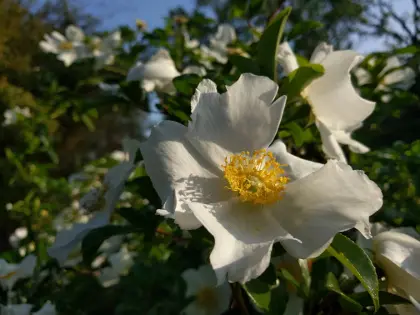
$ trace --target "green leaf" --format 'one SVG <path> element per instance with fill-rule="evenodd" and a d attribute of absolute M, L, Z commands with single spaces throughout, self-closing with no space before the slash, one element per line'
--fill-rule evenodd
<path fill-rule="evenodd" d="M 186 95 L 191 96 L 194 94 L 196 88 L 200 82 L 201 81 L 201 77 L 195 74 L 184 74 L 173 79 L 173 83 L 176 89 L 180 92 Z"/>
<path fill-rule="evenodd" d="M 391 305 L 408 304 L 412 303 L 410 301 L 400 296 L 384 291 L 379 291 L 379 297 L 380 305 Z M 349 296 L 351 297 L 351 298 L 359 303 L 365 307 L 373 306 L 372 300 L 368 292 L 358 292 L 360 293 L 355 293 Z"/>
<path fill-rule="evenodd" d="M 300 95 L 304 88 L 308 86 L 312 81 L 324 74 L 324 67 L 319 64 L 307 64 L 309 65 L 302 66 L 290 73 L 285 79 L 281 87 L 280 91 L 280 95 L 287 95 L 288 98 L 288 102 L 290 102 L 294 99 Z"/>
<path fill-rule="evenodd" d="M 363 309 L 362 305 L 361 305 L 350 297 L 343 293 L 340 288 L 338 280 L 332 272 L 329 272 L 327 276 L 326 286 L 329 290 L 334 292 L 340 295 L 340 299 L 339 301 L 343 309 L 349 310 L 349 311 L 358 313 L 362 311 Z"/>
<path fill-rule="evenodd" d="M 82 247 L 83 261 L 89 265 L 95 257 L 99 248 L 104 241 L 109 238 L 116 235 L 127 234 L 132 232 L 136 230 L 134 227 L 130 226 L 109 225 L 101 227 L 92 230 L 85 236 L 82 242 Z"/>
<path fill-rule="evenodd" d="M 399 54 L 414 54 L 418 52 L 419 50 L 419 48 L 415 45 L 411 45 L 406 47 L 397 49 L 393 51 L 392 50 L 392 55 Z"/>
<path fill-rule="evenodd" d="M 260 69 L 257 63 L 253 60 L 249 58 L 238 55 L 230 55 L 229 57 L 229 61 L 242 73 L 252 73 L 258 75 L 260 74 Z"/>
<path fill-rule="evenodd" d="M 369 257 L 361 248 L 348 238 L 341 234 L 337 234 L 332 243 L 327 250 L 333 256 L 352 272 L 365 288 L 371 297 L 376 311 L 379 307 L 379 285 L 374 265 Z"/>
<path fill-rule="evenodd" d="M 317 21 L 309 20 L 305 20 L 307 21 L 302 21 L 297 24 L 295 24 L 287 36 L 287 40 L 290 41 L 296 38 L 301 35 L 306 33 L 312 30 L 322 27 L 323 25 L 321 22 Z"/>
<path fill-rule="evenodd" d="M 277 82 L 277 52 L 280 42 L 286 23 L 288 17 L 291 12 L 291 8 L 289 7 L 280 12 L 270 23 L 263 33 L 257 47 L 257 60 L 261 68 L 261 73 L 267 76 Z"/>
<path fill-rule="evenodd" d="M 278 286 L 273 288 L 268 284 L 258 279 L 255 279 L 250 281 L 243 286 L 248 295 L 255 305 L 265 314 L 270 315 L 274 315 L 283 314 L 287 304 L 288 299 L 288 295 L 286 289 L 282 286 Z"/>

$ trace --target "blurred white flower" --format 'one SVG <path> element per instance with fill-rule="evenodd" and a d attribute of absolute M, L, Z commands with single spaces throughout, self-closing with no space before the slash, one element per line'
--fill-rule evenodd
<path fill-rule="evenodd" d="M 19 116 L 26 118 L 32 117 L 29 108 L 25 107 L 26 108 L 14 107 L 14 108 L 5 110 L 4 115 L 4 120 L 2 124 L 4 126 L 6 126 L 14 124 L 17 122 Z"/>
<path fill-rule="evenodd" d="M 25 239 L 28 235 L 28 231 L 26 227 L 19 227 L 14 231 L 12 235 L 10 235 L 9 240 L 10 245 L 14 248 L 18 248 L 21 241 Z"/>
<path fill-rule="evenodd" d="M 56 315 L 57 313 L 55 306 L 49 301 L 47 301 L 42 307 L 39 311 L 32 313 L 32 315 Z"/>
<path fill-rule="evenodd" d="M 110 263 L 110 267 L 103 268 L 100 273 L 98 277 L 99 280 L 105 288 L 114 285 L 118 283 L 121 275 L 126 274 L 133 264 L 133 253 L 129 252 L 126 247 L 122 247 L 119 252 L 110 255 L 108 259 Z"/>
<path fill-rule="evenodd" d="M 3 315 L 29 315 L 31 314 L 31 310 L 33 306 L 34 305 L 28 304 L 11 304 L 4 306 L 5 305 L 0 305 L 0 314 Z"/>
<path fill-rule="evenodd" d="M 115 60 L 116 51 L 121 45 L 121 35 L 120 31 L 115 31 L 108 35 L 103 38 L 97 37 L 93 37 L 91 41 L 92 53 L 95 60 L 95 69 L 100 69 L 107 65 L 113 64 Z"/>
<path fill-rule="evenodd" d="M 205 76 L 207 73 L 206 69 L 203 67 L 191 65 L 185 68 L 182 73 L 185 74 L 196 74 L 200 76 Z"/>
<path fill-rule="evenodd" d="M 35 256 L 31 254 L 27 256 L 18 264 L 10 264 L 6 261 L 4 259 L 0 259 L 0 283 L 2 287 L 6 289 L 11 290 L 16 282 L 21 279 L 27 278 L 32 276 L 34 270 L 36 265 L 36 260 L 37 260 Z"/>
<path fill-rule="evenodd" d="M 310 83 L 302 92 L 302 96 L 306 98 L 312 109 L 316 117 L 316 124 L 320 132 L 324 152 L 330 158 L 334 158 L 347 163 L 346 158 L 339 144 L 348 145 L 351 151 L 358 153 L 365 153 L 369 151 L 369 148 L 357 141 L 351 138 L 351 133 L 361 127 L 364 120 L 374 111 L 375 103 L 364 99 L 359 95 L 353 86 L 351 81 L 350 72 L 363 58 L 357 52 L 349 50 L 339 51 L 333 51 L 333 47 L 324 43 L 320 43 L 315 49 L 310 60 L 311 63 L 318 63 L 323 65 L 325 70 L 324 75 Z M 285 72 L 288 73 L 298 68 L 298 63 L 295 56 L 287 42 L 281 44 L 279 48 L 278 59 Z"/>
<path fill-rule="evenodd" d="M 196 269 L 188 269 L 183 272 L 182 275 L 187 287 L 186 293 L 186 297 L 195 297 L 195 300 L 188 305 L 183 311 L 183 314 L 188 315 L 219 315 L 228 309 L 231 295 L 231 291 L 228 283 L 224 283 L 217 287 L 217 279 L 210 265 L 204 265 Z"/>
<path fill-rule="evenodd" d="M 89 205 L 91 211 L 97 211 L 89 221 L 85 223 L 76 223 L 69 229 L 61 231 L 57 234 L 54 244 L 48 250 L 48 254 L 52 257 L 58 260 L 61 265 L 65 263 L 69 255 L 73 250 L 82 240 L 92 230 L 109 224 L 111 215 L 117 203 L 124 188 L 125 182 L 135 168 L 134 158 L 139 147 L 138 141 L 130 139 L 126 139 L 123 143 L 124 151 L 128 153 L 127 159 L 109 170 L 105 176 L 103 186 L 101 190 L 92 190 L 96 192 L 93 194 L 88 193 L 89 197 L 89 202 L 84 201 L 81 205 Z"/>
<path fill-rule="evenodd" d="M 109 84 L 102 82 L 98 84 L 99 88 L 104 91 L 112 95 L 119 95 L 120 90 L 120 86 L 117 84 Z"/>
<path fill-rule="evenodd" d="M 143 89 L 148 92 L 155 91 L 168 93 L 172 93 L 176 90 L 172 82 L 174 78 L 180 75 L 168 51 L 164 49 L 160 49 L 145 63 L 138 61 L 129 71 L 126 80 L 129 81 L 141 81 Z"/>
<path fill-rule="evenodd" d="M 187 49 L 194 49 L 198 47 L 200 43 L 199 42 L 198 40 L 192 40 L 188 32 L 184 32 L 183 34 L 184 38 L 184 44 Z"/>
<path fill-rule="evenodd" d="M 147 141 L 141 144 L 146 170 L 164 206 L 157 213 L 174 218 L 176 223 L 183 229 L 195 229 L 203 225 L 215 237 L 215 245 L 209 259 L 220 282 L 225 280 L 243 282 L 259 276 L 268 266 L 273 243 L 278 240 L 292 256 L 299 258 L 316 257 L 328 247 L 336 233 L 355 227 L 369 237 L 369 217 L 382 206 L 382 194 L 379 188 L 360 171 L 353 171 L 351 167 L 338 161 L 331 160 L 325 165 L 304 160 L 289 154 L 280 140 L 269 147 L 276 135 L 283 112 L 286 99 L 282 97 L 273 102 L 278 90 L 278 85 L 267 77 L 243 74 L 236 83 L 227 87 L 227 92 L 220 95 L 214 82 L 205 79 L 200 83 L 191 101 L 192 113 L 188 127 L 172 121 L 164 121 L 155 127 Z"/>
<path fill-rule="evenodd" d="M 225 23 L 218 26 L 216 34 L 209 38 L 210 45 L 208 46 L 202 45 L 200 51 L 201 49 L 201 55 L 205 58 L 210 58 L 214 59 L 218 62 L 224 64 L 228 61 L 227 53 L 229 44 L 236 40 L 236 32 L 233 26 Z M 208 68 L 211 68 L 211 64 L 205 63 Z"/>
<path fill-rule="evenodd" d="M 88 50 L 84 42 L 84 32 L 79 28 L 73 25 L 71 25 L 66 28 L 65 33 L 66 36 L 64 36 L 58 32 L 54 31 L 50 35 L 46 34 L 44 36 L 44 40 L 39 43 L 40 48 L 45 52 L 50 53 L 56 54 L 58 59 L 62 61 L 66 65 L 64 66 L 69 66 L 73 63 L 81 59 L 88 57 Z"/>

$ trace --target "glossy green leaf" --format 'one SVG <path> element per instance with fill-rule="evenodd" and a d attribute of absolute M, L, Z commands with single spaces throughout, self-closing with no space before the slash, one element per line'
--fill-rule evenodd
<path fill-rule="evenodd" d="M 176 89 L 180 92 L 187 95 L 191 95 L 191 97 L 194 93 L 196 88 L 202 79 L 201 78 L 201 77 L 195 74 L 184 74 L 173 79 L 173 83 Z"/>
<path fill-rule="evenodd" d="M 258 279 L 253 279 L 243 286 L 251 300 L 258 308 L 264 314 L 268 315 L 272 315 L 283 314 L 284 310 L 286 309 L 288 297 L 287 292 L 283 286 L 272 287 L 268 284 Z"/>
<path fill-rule="evenodd" d="M 312 30 L 314 30 L 323 26 L 322 22 L 310 20 L 304 20 L 306 21 L 301 21 L 297 24 L 293 26 L 293 27 L 290 31 L 287 36 L 287 40 L 290 41 L 296 38 L 301 35 L 306 33 Z"/>
<path fill-rule="evenodd" d="M 353 312 L 359 313 L 364 308 L 359 303 L 350 297 L 343 293 L 341 289 L 338 281 L 334 274 L 330 272 L 327 276 L 326 286 L 328 290 L 332 291 L 340 295 L 340 297 L 339 301 L 343 309 L 349 310 Z"/>
<path fill-rule="evenodd" d="M 327 250 L 328 252 L 338 260 L 355 275 L 358 280 L 360 281 L 371 297 L 375 308 L 378 309 L 379 305 L 379 285 L 375 268 L 370 258 L 360 247 L 347 237 L 341 234 L 337 234 L 332 243 Z"/>
<path fill-rule="evenodd" d="M 258 44 L 257 49 L 257 61 L 261 68 L 261 73 L 267 76 L 276 81 L 277 79 L 277 52 L 278 48 L 286 23 L 287 19 L 291 12 L 291 8 L 286 8 L 277 15 L 273 19 L 264 31 Z"/>
<path fill-rule="evenodd" d="M 253 60 L 249 58 L 238 55 L 233 55 L 229 56 L 229 61 L 242 73 L 252 73 L 258 75 L 260 74 L 260 69 L 257 63 Z"/>
<path fill-rule="evenodd" d="M 287 95 L 288 99 L 288 102 L 292 102 L 295 98 L 299 96 L 304 89 L 314 80 L 320 77 L 324 74 L 324 67 L 319 64 L 308 64 L 308 65 L 300 67 L 292 72 L 285 78 L 280 90 L 280 95 Z"/>
<path fill-rule="evenodd" d="M 410 301 L 400 296 L 384 291 L 379 291 L 379 297 L 380 305 L 391 305 L 408 304 L 412 303 Z M 349 296 L 351 297 L 351 298 L 359 303 L 365 307 L 373 306 L 372 300 L 368 292 L 362 292 L 358 293 L 355 293 Z"/>

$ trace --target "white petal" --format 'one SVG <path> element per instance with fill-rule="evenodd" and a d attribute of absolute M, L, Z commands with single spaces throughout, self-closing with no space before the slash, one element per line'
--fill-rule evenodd
<path fill-rule="evenodd" d="M 207 310 L 201 307 L 194 301 L 190 303 L 182 312 L 183 315 L 208 315 Z"/>
<path fill-rule="evenodd" d="M 65 32 L 67 39 L 73 42 L 82 42 L 84 39 L 84 34 L 83 30 L 78 27 L 74 26 L 75 25 L 71 25 L 66 28 Z"/>
<path fill-rule="evenodd" d="M 223 283 L 227 277 L 229 281 L 233 282 L 237 281 L 243 283 L 257 277 L 266 269 L 269 264 L 273 241 L 274 239 L 287 238 L 289 236 L 276 221 L 269 217 L 269 213 L 264 209 L 260 209 L 244 204 L 239 204 L 232 201 L 209 205 L 194 203 L 189 204 L 190 209 L 206 228 L 215 237 L 215 244 L 210 257 L 211 264 L 216 273 L 219 284 Z"/>
<path fill-rule="evenodd" d="M 324 42 L 322 42 L 315 48 L 312 54 L 310 61 L 310 63 L 322 63 L 325 59 L 333 50 L 333 46 L 328 44 Z"/>
<path fill-rule="evenodd" d="M 347 160 L 342 149 L 339 144 L 334 134 L 333 133 L 325 124 L 318 120 L 316 124 L 320 133 L 322 144 L 322 148 L 324 152 L 328 158 L 336 159 L 342 162 L 347 163 Z"/>
<path fill-rule="evenodd" d="M 216 174 L 217 170 L 211 168 L 204 158 L 197 153 L 189 142 L 184 137 L 187 130 L 186 126 L 170 121 L 164 121 L 153 128 L 151 135 L 146 142 L 141 144 L 141 149 L 144 159 L 146 170 L 151 179 L 153 184 L 163 203 L 169 198 L 173 198 L 173 190 L 177 192 L 177 200 L 174 206 L 183 208 L 183 204 L 186 200 L 202 202 L 213 202 L 222 200 L 226 198 L 225 181 Z"/>
<path fill-rule="evenodd" d="M 215 287 L 217 283 L 217 279 L 213 270 L 210 265 L 204 265 L 196 269 L 188 269 L 184 271 L 181 275 L 185 282 L 187 286 L 186 297 L 190 297 L 195 295 L 202 289 L 208 287 Z"/>
<path fill-rule="evenodd" d="M 366 146 L 356 140 L 352 139 L 350 133 L 340 130 L 336 131 L 332 131 L 333 134 L 337 141 L 342 144 L 348 145 L 351 151 L 362 154 L 370 151 L 369 147 Z"/>
<path fill-rule="evenodd" d="M 64 64 L 67 67 L 74 63 L 77 58 L 77 56 L 75 52 L 74 51 L 71 51 L 67 52 L 61 52 L 57 57 L 57 59 L 61 60 Z"/>
<path fill-rule="evenodd" d="M 192 66 L 188 66 L 183 70 L 183 74 L 196 74 L 200 76 L 204 76 L 208 73 L 207 72 L 204 67 L 197 66 L 191 65 Z"/>
<path fill-rule="evenodd" d="M 112 51 L 117 48 L 121 45 L 122 38 L 121 37 L 121 32 L 119 31 L 115 31 L 104 38 L 103 43 L 104 47 L 105 45 L 105 50 L 107 49 L 111 51 Z"/>
<path fill-rule="evenodd" d="M 415 300 L 420 300 L 420 241 L 408 235 L 394 231 L 382 232 L 374 238 L 374 247 L 375 259 L 382 269 L 383 268 L 390 283 L 392 285 L 402 290 L 408 295 L 412 296 Z"/>
<path fill-rule="evenodd" d="M 8 314 L 15 315 L 30 315 L 33 305 L 31 304 L 10 304 L 6 306 L 0 305 L 0 312 L 1 314 L 10 315 Z"/>
<path fill-rule="evenodd" d="M 296 294 L 293 293 L 289 295 L 289 298 L 287 304 L 286 309 L 283 314 L 284 315 L 303 315 L 304 313 L 304 300 Z"/>
<path fill-rule="evenodd" d="M 96 228 L 104 226 L 109 223 L 109 213 L 103 211 L 98 213 L 87 223 L 78 223 L 74 224 L 70 230 L 65 230 L 58 233 L 55 240 L 54 244 L 47 250 L 49 255 L 59 261 L 60 265 L 63 265 L 71 252 L 83 239 L 90 231 Z"/>
<path fill-rule="evenodd" d="M 53 53 L 57 53 L 58 51 L 56 46 L 55 46 L 51 43 L 47 41 L 41 41 L 39 44 L 40 49 L 45 52 Z"/>
<path fill-rule="evenodd" d="M 63 42 L 67 41 L 66 37 L 60 33 L 56 31 L 53 31 L 51 34 L 51 38 L 59 43 L 62 42 Z"/>
<path fill-rule="evenodd" d="M 216 33 L 212 39 L 216 42 L 221 43 L 228 44 L 236 40 L 236 32 L 233 26 L 229 24 L 225 23 L 218 25 L 217 31 Z"/>
<path fill-rule="evenodd" d="M 326 71 L 323 76 L 315 80 L 306 88 L 304 92 L 318 120 L 322 121 L 328 128 L 338 130 L 344 130 L 360 123 L 372 113 L 376 104 L 361 98 L 351 83 L 350 70 L 360 62 L 361 57 L 357 52 L 351 51 L 336 51 L 329 54 L 322 63 Z"/>
<path fill-rule="evenodd" d="M 291 154 L 287 152 L 287 149 L 285 145 L 282 141 L 278 140 L 271 145 L 269 149 L 274 155 L 279 163 L 283 165 L 282 167 L 285 171 L 287 175 L 291 180 L 295 180 L 306 176 L 312 173 L 321 168 L 323 164 L 314 162 L 300 158 Z"/>
<path fill-rule="evenodd" d="M 149 61 L 144 65 L 144 69 L 143 78 L 151 80 L 157 80 L 155 79 L 170 81 L 174 78 L 180 75 L 175 66 L 174 62 L 167 51 L 161 48 L 155 55 L 151 57 Z"/>
<path fill-rule="evenodd" d="M 300 243 L 292 239 L 280 240 L 284 247 L 293 257 L 300 258 L 316 257 L 327 247 L 337 233 L 356 227 L 366 236 L 369 236 L 369 216 L 376 212 L 382 205 L 382 193 L 376 184 L 368 179 L 364 172 L 352 170 L 350 166 L 334 160 L 329 160 L 326 165 L 315 172 L 291 183 L 286 186 L 283 199 L 272 207 L 273 214 L 292 236 L 301 241 Z"/>
<path fill-rule="evenodd" d="M 214 99 L 214 102 L 217 102 L 219 96 L 217 94 L 216 96 L 217 90 L 217 86 L 214 82 L 209 79 L 203 79 L 199 84 L 196 89 L 195 93 L 192 98 L 191 101 L 191 108 L 192 116 L 191 114 L 192 122 L 194 122 L 195 110 L 196 107 L 200 99 L 201 94 L 208 94 L 213 95 Z M 191 129 L 191 122 L 189 126 Z"/>
<path fill-rule="evenodd" d="M 230 152 L 253 151 L 257 149 L 266 148 L 273 140 L 277 132 L 285 104 L 286 99 L 283 96 L 271 104 L 271 103 L 277 92 L 277 86 L 274 82 L 267 78 L 250 74 L 243 74 L 236 83 L 227 88 L 227 92 L 221 95 L 215 92 L 205 93 L 200 93 L 197 104 L 193 113 L 194 120 L 189 129 L 189 135 L 193 138 L 207 142 L 212 142 L 224 149 Z M 194 144 L 199 151 L 202 149 Z M 209 152 L 205 145 L 205 152 Z M 216 165 L 221 160 L 216 160 Z M 192 102 L 196 102 L 195 97 Z"/>
<path fill-rule="evenodd" d="M 293 52 L 288 42 L 283 42 L 283 43 L 279 45 L 277 53 L 277 59 L 286 74 L 288 74 L 300 67 L 299 66 L 296 57 Z"/>
<path fill-rule="evenodd" d="M 39 311 L 31 313 L 34 315 L 55 315 L 57 314 L 55 306 L 49 301 L 47 301 L 42 307 Z"/>
<path fill-rule="evenodd" d="M 129 69 L 126 79 L 126 81 L 130 82 L 131 81 L 141 81 L 144 75 L 144 65 L 143 63 L 139 61 L 133 67 Z"/>

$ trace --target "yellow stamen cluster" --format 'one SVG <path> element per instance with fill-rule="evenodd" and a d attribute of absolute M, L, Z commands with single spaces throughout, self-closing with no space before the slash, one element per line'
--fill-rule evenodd
<path fill-rule="evenodd" d="M 225 164 L 222 166 L 224 170 L 224 176 L 229 184 L 228 189 L 238 194 L 241 201 L 256 204 L 271 204 L 281 199 L 285 186 L 290 179 L 284 175 L 284 171 L 281 166 L 285 166 L 278 163 L 272 153 L 264 149 L 256 150 L 251 154 L 247 151 L 225 158 Z"/>
<path fill-rule="evenodd" d="M 59 44 L 59 49 L 64 50 L 71 50 L 73 48 L 73 44 L 69 41 L 64 41 Z"/>
<path fill-rule="evenodd" d="M 214 288 L 206 287 L 205 287 L 200 290 L 199 291 L 196 296 L 196 302 L 202 307 L 206 309 L 210 309 L 217 305 L 217 296 Z"/>

